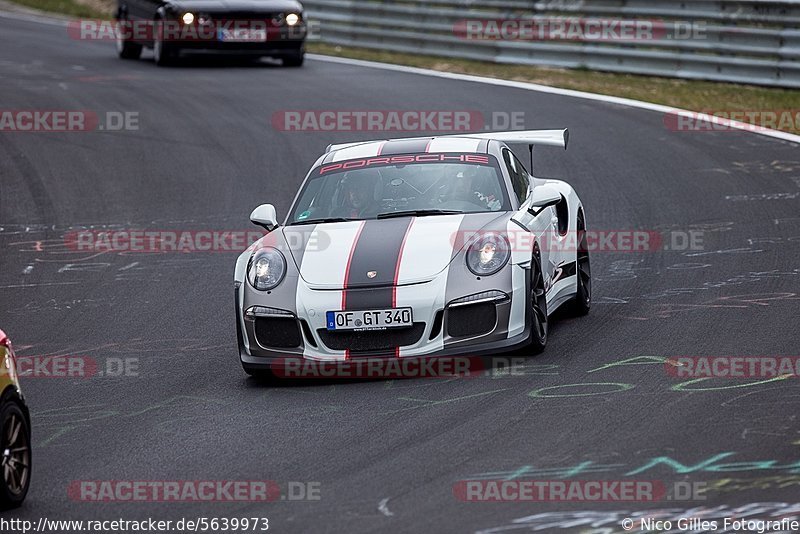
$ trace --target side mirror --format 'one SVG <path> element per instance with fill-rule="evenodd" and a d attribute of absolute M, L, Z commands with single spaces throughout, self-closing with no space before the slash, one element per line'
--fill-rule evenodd
<path fill-rule="evenodd" d="M 250 216 L 251 223 L 264 227 L 267 231 L 272 231 L 278 226 L 276 210 L 274 206 L 270 204 L 262 204 L 253 210 Z"/>
<path fill-rule="evenodd" d="M 561 193 L 554 187 L 546 185 L 542 185 L 534 188 L 531 194 L 529 211 L 535 215 L 543 209 L 557 204 L 561 201 L 562 197 Z M 534 214 L 534 208 L 537 208 Z"/>

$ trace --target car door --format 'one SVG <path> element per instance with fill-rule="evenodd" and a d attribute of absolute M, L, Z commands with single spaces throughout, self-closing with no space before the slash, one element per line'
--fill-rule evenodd
<path fill-rule="evenodd" d="M 513 219 L 535 235 L 536 239 L 540 246 L 542 268 L 545 276 L 545 286 L 549 288 L 554 272 L 558 254 L 553 252 L 552 247 L 557 241 L 557 218 L 553 207 L 547 207 L 543 209 L 535 208 L 531 209 L 530 205 L 533 182 L 532 177 L 523 165 L 507 147 L 502 149 L 503 159 L 510 176 L 515 195 L 519 202 L 520 207 Z"/>

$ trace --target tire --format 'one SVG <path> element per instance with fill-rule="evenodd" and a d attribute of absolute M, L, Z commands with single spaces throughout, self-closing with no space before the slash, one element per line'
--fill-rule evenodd
<path fill-rule="evenodd" d="M 300 67 L 303 65 L 305 53 L 301 52 L 282 58 L 282 63 L 284 67 Z"/>
<path fill-rule="evenodd" d="M 135 60 L 140 58 L 142 52 L 143 46 L 126 38 L 124 34 L 129 33 L 123 31 L 123 27 L 130 27 L 130 21 L 120 16 L 118 22 L 116 44 L 117 51 L 119 58 L 129 60 Z"/>
<path fill-rule="evenodd" d="M 0 509 L 5 510 L 18 507 L 22 504 L 28 492 L 31 473 L 31 446 L 29 422 L 19 405 L 14 400 L 5 402 L 0 410 L 0 450 L 2 454 L 2 472 L 0 478 Z"/>
<path fill-rule="evenodd" d="M 161 67 L 175 65 L 178 54 L 178 49 L 174 44 L 163 40 L 163 19 L 159 18 L 155 20 L 154 26 L 153 47 L 154 61 L 156 65 Z"/>
<path fill-rule="evenodd" d="M 577 222 L 578 242 L 578 246 L 576 258 L 576 266 L 577 288 L 575 297 L 571 300 L 570 309 L 573 316 L 585 316 L 590 312 L 592 295 L 591 292 L 591 270 L 586 233 L 586 226 L 583 212 L 579 212 Z"/>
<path fill-rule="evenodd" d="M 534 250 L 533 257 L 531 262 L 530 287 L 530 292 L 528 302 L 528 311 L 531 315 L 531 329 L 529 349 L 535 354 L 542 352 L 546 347 L 548 336 L 548 327 L 547 304 L 543 272 L 541 266 L 541 257 L 538 245 Z"/>

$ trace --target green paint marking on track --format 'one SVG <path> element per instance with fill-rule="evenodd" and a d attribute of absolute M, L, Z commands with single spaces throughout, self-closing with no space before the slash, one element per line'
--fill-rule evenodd
<path fill-rule="evenodd" d="M 755 382 L 741 383 L 728 386 L 700 388 L 688 388 L 684 386 L 703 382 L 712 379 L 707 377 L 695 379 L 677 384 L 671 387 L 671 391 L 703 392 L 701 391 L 718 391 L 742 388 L 765 384 L 786 379 L 795 376 L 793 375 L 782 375 L 780 376 Z"/>
<path fill-rule="evenodd" d="M 425 403 L 417 406 L 409 407 L 383 413 L 388 414 L 428 407 L 455 402 L 496 393 L 509 390 L 511 388 L 503 388 L 501 389 L 493 390 L 455 398 L 442 400 L 436 400 L 420 399 L 409 397 L 398 397 L 397 400 Z"/>

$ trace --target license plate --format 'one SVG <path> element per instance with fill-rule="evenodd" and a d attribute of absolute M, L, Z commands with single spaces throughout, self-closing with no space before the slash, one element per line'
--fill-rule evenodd
<path fill-rule="evenodd" d="M 267 31 L 264 29 L 218 29 L 218 40 L 224 42 L 263 42 L 267 41 Z"/>
<path fill-rule="evenodd" d="M 408 327 L 413 325 L 411 307 L 373 310 L 343 311 L 328 311 L 325 317 L 328 331 L 363 330 L 383 330 L 389 328 Z"/>

